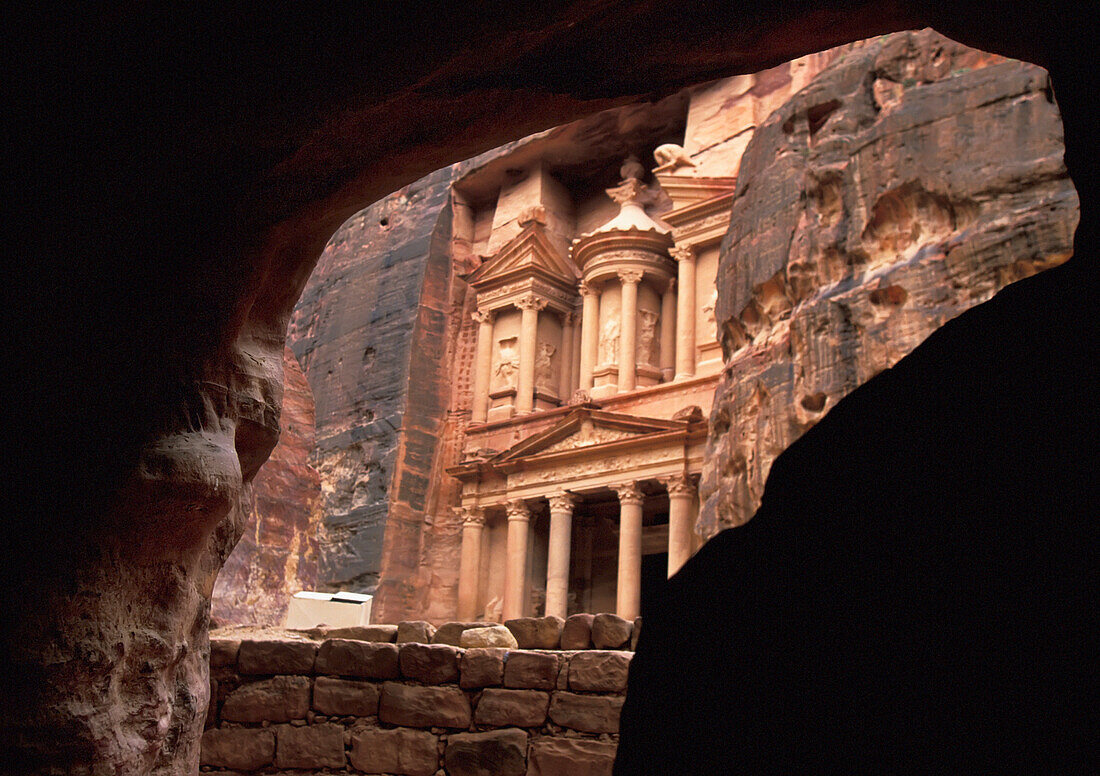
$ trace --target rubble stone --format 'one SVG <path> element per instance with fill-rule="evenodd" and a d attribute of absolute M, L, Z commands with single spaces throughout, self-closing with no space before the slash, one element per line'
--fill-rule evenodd
<path fill-rule="evenodd" d="M 496 647 L 516 649 L 519 645 L 512 633 L 508 628 L 501 625 L 493 625 L 479 628 L 472 628 L 462 631 L 460 639 L 460 646 L 467 648 L 481 648 Z"/>
<path fill-rule="evenodd" d="M 569 692 L 559 692 L 553 694 L 549 711 L 549 717 L 555 724 L 575 730 L 594 733 L 617 733 L 619 724 L 619 718 L 624 700 L 623 696 L 581 695 Z"/>
<path fill-rule="evenodd" d="M 344 748 L 344 730 L 342 726 L 330 723 L 301 726 L 281 725 L 276 728 L 277 743 L 275 757 L 275 765 L 280 768 L 309 769 L 331 767 L 343 768 L 346 764 Z"/>
<path fill-rule="evenodd" d="M 460 661 L 460 687 L 467 689 L 474 689 L 491 686 L 499 685 L 503 682 L 504 662 L 507 650 L 499 648 L 468 648 Z"/>
<path fill-rule="evenodd" d="M 310 706 L 310 680 L 302 676 L 277 676 L 270 679 L 245 684 L 230 692 L 222 707 L 221 714 L 222 719 L 238 722 L 258 723 L 263 721 L 282 722 L 305 718 Z"/>
<path fill-rule="evenodd" d="M 203 734 L 201 748 L 201 764 L 243 770 L 254 770 L 271 763 L 275 753 L 275 737 L 271 729 L 239 728 L 209 729 Z"/>
<path fill-rule="evenodd" d="M 553 689 L 558 675 L 558 660 L 556 655 L 524 651 L 511 651 L 506 655 L 503 682 L 505 687 L 529 689 Z"/>
<path fill-rule="evenodd" d="M 622 649 L 629 643 L 633 626 L 631 622 L 614 614 L 602 613 L 594 616 L 592 623 L 592 643 L 596 649 Z"/>
<path fill-rule="evenodd" d="M 527 776 L 611 776 L 613 768 L 617 744 L 610 742 L 580 739 L 555 738 L 545 737 L 531 743 Z"/>
<path fill-rule="evenodd" d="M 537 727 L 545 724 L 549 703 L 549 693 L 533 690 L 517 690 L 490 688 L 483 692 L 476 708 L 474 720 L 477 726 L 498 727 L 515 726 L 525 728 Z"/>
<path fill-rule="evenodd" d="M 387 681 L 383 686 L 379 711 L 379 720 L 388 724 L 422 728 L 441 727 L 467 729 L 472 717 L 469 699 L 458 687 L 428 687 L 405 685 Z"/>
<path fill-rule="evenodd" d="M 458 648 L 443 644 L 433 644 L 409 643 L 401 646 L 399 660 L 400 672 L 407 678 L 427 684 L 440 684 L 459 681 L 459 662 L 462 652 Z"/>
<path fill-rule="evenodd" d="M 241 642 L 237 658 L 238 671 L 242 674 L 257 675 L 265 675 L 312 674 L 317 650 L 316 644 L 306 641 L 262 640 L 246 640 Z"/>
<path fill-rule="evenodd" d="M 632 654 L 624 651 L 592 651 L 579 652 L 569 660 L 569 688 L 573 690 L 596 692 L 622 692 L 626 690 L 628 671 Z"/>
<path fill-rule="evenodd" d="M 446 771 L 451 776 L 523 776 L 526 771 L 527 736 L 524 731 L 516 729 L 507 729 L 478 733 L 453 734 L 448 740 L 444 756 Z"/>
<path fill-rule="evenodd" d="M 400 644 L 413 642 L 427 644 L 432 643 L 432 639 L 436 632 L 435 627 L 429 623 L 424 621 L 403 621 L 398 624 L 398 628 L 396 634 L 396 642 Z"/>
<path fill-rule="evenodd" d="M 319 676 L 315 679 L 313 693 L 313 708 L 322 714 L 341 716 L 372 716 L 377 714 L 380 694 L 377 685 L 364 681 L 352 680 L 323 676 Z"/>
<path fill-rule="evenodd" d="M 573 614 L 565 620 L 560 638 L 561 650 L 579 650 L 588 649 L 591 643 L 591 635 L 592 623 L 595 615 L 589 613 Z"/>
<path fill-rule="evenodd" d="M 399 774 L 403 776 L 434 776 L 439 765 L 438 738 L 429 732 L 399 728 L 392 729 L 366 728 L 352 732 L 352 748 L 349 754 L 350 764 L 358 770 L 369 773 Z"/>
<path fill-rule="evenodd" d="M 518 645 L 522 649 L 558 649 L 564 622 L 560 617 L 552 616 L 537 618 L 520 618 L 508 620 L 504 624 L 514 635 Z"/>

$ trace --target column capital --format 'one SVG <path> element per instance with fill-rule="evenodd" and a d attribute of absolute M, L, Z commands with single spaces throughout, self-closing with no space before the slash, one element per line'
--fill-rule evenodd
<path fill-rule="evenodd" d="M 515 301 L 515 306 L 521 310 L 533 309 L 539 312 L 546 307 L 548 303 L 547 300 L 540 298 L 531 292 L 522 296 Z"/>
<path fill-rule="evenodd" d="M 695 256 L 694 247 L 676 245 L 669 249 L 669 253 L 672 258 L 678 262 L 694 260 Z"/>
<path fill-rule="evenodd" d="M 640 506 L 643 502 L 644 498 L 637 482 L 628 482 L 614 487 L 619 499 L 620 505 L 629 504 Z"/>
<path fill-rule="evenodd" d="M 623 284 L 637 284 L 642 280 L 644 273 L 640 270 L 622 270 L 617 273 L 620 280 Z"/>
<path fill-rule="evenodd" d="M 561 492 L 548 497 L 550 512 L 566 512 L 571 513 L 576 502 L 576 496 L 568 492 Z"/>
<path fill-rule="evenodd" d="M 669 496 L 687 496 L 694 497 L 697 488 L 694 478 L 690 475 L 683 473 L 661 478 L 659 479 L 665 486 Z"/>
<path fill-rule="evenodd" d="M 589 283 L 588 281 L 581 281 L 578 288 L 579 293 L 582 297 L 589 296 L 600 296 L 601 290 L 597 285 Z"/>
<path fill-rule="evenodd" d="M 675 292 L 677 284 L 677 278 L 672 276 L 668 281 L 665 293 L 671 294 Z"/>
<path fill-rule="evenodd" d="M 516 521 L 528 522 L 531 516 L 531 512 L 525 500 L 521 499 L 508 501 L 506 505 L 506 510 L 509 522 Z"/>
<path fill-rule="evenodd" d="M 490 323 L 495 319 L 495 311 L 487 308 L 479 308 L 471 314 L 472 319 L 479 324 Z"/>
<path fill-rule="evenodd" d="M 578 316 L 575 312 L 568 312 L 562 314 L 562 322 L 563 326 L 571 326 L 575 324 Z"/>
<path fill-rule="evenodd" d="M 479 506 L 471 506 L 467 507 L 454 507 L 454 514 L 462 520 L 463 527 L 470 527 L 474 526 L 479 527 L 484 526 L 485 520 L 484 509 Z"/>

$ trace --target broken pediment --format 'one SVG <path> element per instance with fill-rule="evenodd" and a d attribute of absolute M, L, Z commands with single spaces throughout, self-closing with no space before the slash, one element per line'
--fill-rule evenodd
<path fill-rule="evenodd" d="M 508 242 L 493 256 L 487 259 L 469 278 L 469 283 L 479 290 L 494 287 L 503 283 L 525 278 L 537 277 L 572 288 L 580 279 L 580 272 L 571 259 L 555 247 L 545 225 L 536 219 L 526 223 L 518 235 Z"/>

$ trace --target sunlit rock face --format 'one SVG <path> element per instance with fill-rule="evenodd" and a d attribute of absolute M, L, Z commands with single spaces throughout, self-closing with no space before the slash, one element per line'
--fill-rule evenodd
<path fill-rule="evenodd" d="M 1035 66 L 984 54 L 924 31 L 886 36 L 851 51 L 780 108 L 757 130 L 742 159 L 730 226 L 719 260 L 717 317 L 726 366 L 712 412 L 699 529 L 704 536 L 747 521 L 756 511 L 772 461 L 844 396 L 897 361 L 942 324 L 1012 282 L 1063 261 L 1070 255 L 1079 202 L 1063 163 L 1062 128 L 1046 72 Z"/>
<path fill-rule="evenodd" d="M 284 390 L 279 441 L 253 482 L 251 511 L 246 529 L 218 576 L 211 604 L 212 619 L 221 624 L 282 625 L 290 598 L 296 592 L 317 586 L 321 486 L 319 475 L 310 462 L 315 443 L 313 395 L 294 354 L 287 347 L 283 352 Z"/>

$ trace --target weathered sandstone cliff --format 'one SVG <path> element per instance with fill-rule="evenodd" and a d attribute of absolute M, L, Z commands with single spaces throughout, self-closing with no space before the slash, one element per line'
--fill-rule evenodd
<path fill-rule="evenodd" d="M 299 590 L 315 588 L 318 578 L 318 546 L 321 536 L 320 477 L 309 461 L 315 449 L 314 402 L 310 388 L 293 353 L 286 347 L 283 352 L 284 390 L 279 441 L 253 482 L 251 510 L 245 531 L 218 576 L 211 604 L 211 618 L 222 624 L 282 625 L 290 596 Z"/>
<path fill-rule="evenodd" d="M 704 475 L 699 531 L 708 536 L 753 517 L 773 460 L 849 392 L 901 358 L 946 321 L 990 297 L 1007 284 L 1065 260 L 1071 254 L 1078 199 L 1064 165 L 1060 118 L 1043 69 L 968 49 L 928 31 L 887 36 L 854 49 L 773 114 L 755 133 L 742 160 L 731 221 L 720 259 L 718 317 L 726 365 L 712 413 L 708 468 Z"/>

